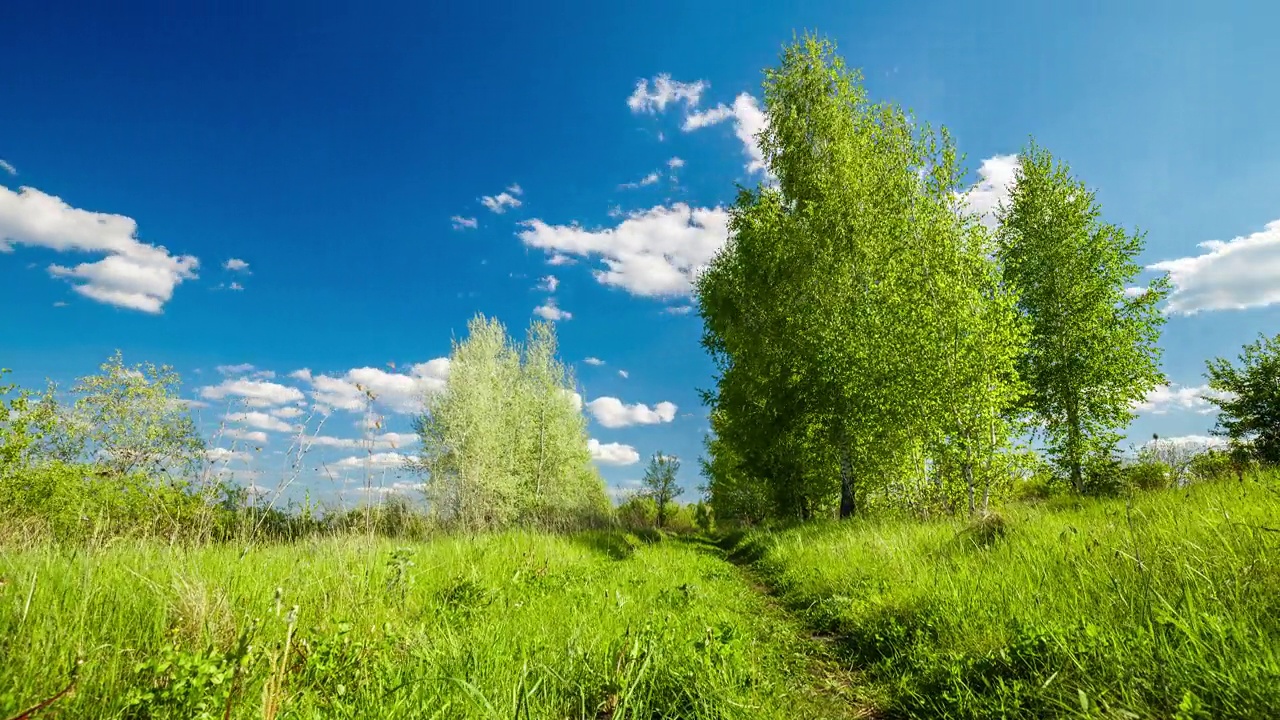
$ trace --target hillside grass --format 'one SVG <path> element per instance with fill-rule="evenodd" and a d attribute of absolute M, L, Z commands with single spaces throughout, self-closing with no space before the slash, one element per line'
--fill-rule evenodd
<path fill-rule="evenodd" d="M 840 716 L 848 708 L 810 687 L 812 654 L 789 620 L 749 586 L 739 570 L 691 541 L 642 542 L 633 534 L 587 533 L 573 536 L 511 533 L 406 544 L 362 537 L 336 537 L 250 549 L 228 544 L 188 548 L 151 541 L 124 541 L 96 549 L 33 547 L 0 552 L 0 717 L 7 718 L 54 696 L 48 716 L 84 718 L 658 718 L 807 718 Z M 74 676 L 74 691 L 58 697 Z"/>
<path fill-rule="evenodd" d="M 981 521 L 916 522 L 887 520 L 820 524 L 773 532 L 755 532 L 738 539 L 735 551 L 815 631 L 829 636 L 843 662 L 862 671 L 872 697 L 887 717 L 947 717 L 1280 718 L 1280 485 L 1275 474 L 1111 500 L 1059 500 L 1034 506 L 1018 506 Z"/>

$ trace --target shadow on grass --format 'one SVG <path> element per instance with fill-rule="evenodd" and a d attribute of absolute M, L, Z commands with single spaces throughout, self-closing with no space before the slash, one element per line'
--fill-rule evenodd
<path fill-rule="evenodd" d="M 617 561 L 629 559 L 637 549 L 646 545 L 661 542 L 664 538 L 663 534 L 657 530 L 647 529 L 632 531 L 621 530 L 579 532 L 571 536 L 573 541 L 586 548 Z"/>

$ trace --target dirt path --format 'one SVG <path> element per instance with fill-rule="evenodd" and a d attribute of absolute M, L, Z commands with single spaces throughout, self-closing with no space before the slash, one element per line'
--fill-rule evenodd
<path fill-rule="evenodd" d="M 687 541 L 733 568 L 740 579 L 742 586 L 753 594 L 763 616 L 769 619 L 778 634 L 787 638 L 788 645 L 795 648 L 799 666 L 804 674 L 803 687 L 814 709 L 822 713 L 813 720 L 873 718 L 877 716 L 875 709 L 859 691 L 860 683 L 856 672 L 849 669 L 835 657 L 828 639 L 810 632 L 803 622 L 781 604 L 771 589 L 758 578 L 747 564 L 704 537 Z"/>

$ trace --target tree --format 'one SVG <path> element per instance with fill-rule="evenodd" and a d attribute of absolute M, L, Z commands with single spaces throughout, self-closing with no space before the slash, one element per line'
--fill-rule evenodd
<path fill-rule="evenodd" d="M 656 507 L 656 524 L 660 528 L 666 525 L 668 505 L 677 497 L 683 493 L 683 489 L 676 484 L 676 476 L 681 463 L 677 457 L 657 452 L 651 458 L 643 479 L 644 488 L 643 495 L 652 499 Z"/>
<path fill-rule="evenodd" d="M 1009 202 L 999 210 L 998 249 L 1005 284 L 1018 294 L 1018 309 L 1031 325 L 1027 351 L 1020 357 L 1017 370 L 1027 386 L 1022 405 L 1037 433 L 1047 439 L 1049 454 L 1077 492 L 1083 491 L 1089 468 L 1102 468 L 1113 454 L 1122 429 L 1134 417 L 1130 407 L 1165 379 L 1159 369 L 1159 330 L 1165 319 L 1156 306 L 1170 291 L 1167 277 L 1158 278 L 1142 291 L 1129 290 L 1142 267 L 1134 260 L 1143 248 L 1143 236 L 1103 222 L 1094 193 L 1070 175 L 1069 168 L 1032 142 L 1023 151 Z"/>
<path fill-rule="evenodd" d="M 422 442 L 422 453 L 411 465 L 427 476 L 427 495 L 434 514 L 469 529 L 501 528 L 516 524 L 548 526 L 575 525 L 605 511 L 609 504 L 602 479 L 591 464 L 585 418 L 566 367 L 557 359 L 554 329 L 548 323 L 533 323 L 524 346 L 512 342 L 500 322 L 479 315 L 469 322 L 467 339 L 453 342 L 449 377 L 444 392 L 425 398 L 425 410 L 414 423 Z"/>
<path fill-rule="evenodd" d="M 117 477 L 139 473 L 151 478 L 163 474 L 190 478 L 205 460 L 205 441 L 198 432 L 187 406 L 180 399 L 180 376 L 170 367 L 147 363 L 126 367 L 119 350 L 100 367 L 101 373 L 80 378 L 70 391 L 77 398 L 72 406 L 64 409 L 59 423 L 55 454 L 68 461 L 83 459 L 95 463 L 108 474 Z"/>
<path fill-rule="evenodd" d="M 766 122 L 757 139 L 776 186 L 742 189 L 730 214 L 729 241 L 698 280 L 697 295 L 704 326 L 703 344 L 720 370 L 715 391 L 707 394 L 716 439 L 708 465 L 712 495 L 763 483 L 778 515 L 805 518 L 832 512 L 848 518 L 873 501 L 924 481 L 932 459 L 953 458 L 971 494 L 999 464 L 992 459 L 1008 445 L 1009 432 L 1002 418 L 1014 396 L 1015 364 L 1024 337 L 1011 294 L 1001 285 L 987 232 L 961 208 L 961 169 L 949 136 L 916 121 L 895 105 L 870 102 L 857 72 L 847 69 L 831 44 L 808 36 L 784 49 L 780 66 L 765 73 Z"/>
<path fill-rule="evenodd" d="M 1220 408 L 1214 435 L 1228 437 L 1233 449 L 1247 453 L 1268 464 L 1280 464 L 1280 334 L 1270 338 L 1260 335 L 1256 341 L 1244 345 L 1237 366 L 1225 358 L 1216 358 L 1207 362 L 1208 385 L 1212 392 L 1203 398 Z"/>

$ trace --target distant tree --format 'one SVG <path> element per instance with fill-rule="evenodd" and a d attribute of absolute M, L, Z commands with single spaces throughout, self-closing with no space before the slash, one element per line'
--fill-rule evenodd
<path fill-rule="evenodd" d="M 656 507 L 656 524 L 660 528 L 666 524 L 669 506 L 674 499 L 683 493 L 683 489 L 676 484 L 676 477 L 680 464 L 678 458 L 658 452 L 651 457 L 643 479 L 644 490 L 643 495 L 652 499 Z"/>
<path fill-rule="evenodd" d="M 150 363 L 127 367 L 118 351 L 100 367 L 101 373 L 80 378 L 70 391 L 76 400 L 71 406 L 60 410 L 55 439 L 51 441 L 54 455 L 68 461 L 83 459 L 93 463 L 109 475 L 121 476 L 139 473 L 153 478 L 161 474 L 189 478 L 204 463 L 206 445 L 179 393 L 181 382 L 179 375 L 169 366 L 156 366 Z"/>
<path fill-rule="evenodd" d="M 500 322 L 477 315 L 468 325 L 468 337 L 453 344 L 449 378 L 443 392 L 425 398 L 425 412 L 416 419 L 415 428 L 422 441 L 422 453 L 410 466 L 426 475 L 428 501 L 437 516 L 470 529 L 500 528 L 516 524 L 573 525 L 609 511 L 609 503 L 602 480 L 591 464 L 585 420 L 568 371 L 556 356 L 555 330 L 547 323 L 533 323 L 524 346 L 512 341 Z"/>
<path fill-rule="evenodd" d="M 1213 431 L 1215 435 L 1227 437 L 1237 452 L 1244 452 L 1265 463 L 1280 464 L 1280 334 L 1270 338 L 1260 335 L 1256 341 L 1244 345 L 1237 365 L 1224 358 L 1216 358 L 1207 362 L 1208 386 L 1214 393 L 1203 398 L 1219 408 L 1217 425 Z"/>
<path fill-rule="evenodd" d="M 710 506 L 701 499 L 695 504 L 694 520 L 697 527 L 704 532 L 710 532 L 713 524 L 713 517 Z"/>
<path fill-rule="evenodd" d="M 1022 402 L 1035 430 L 1048 440 L 1049 454 L 1077 492 L 1083 491 L 1088 467 L 1104 467 L 1113 454 L 1122 429 L 1133 417 L 1131 406 L 1164 380 L 1159 368 L 1159 330 L 1165 319 L 1156 306 L 1168 293 L 1168 277 L 1159 277 L 1138 293 L 1129 288 L 1143 267 L 1134 260 L 1143 248 L 1143 237 L 1102 221 L 1094 193 L 1071 175 L 1068 167 L 1032 142 L 1022 151 L 1010 201 L 999 210 L 998 249 L 1005 284 L 1017 293 L 1019 310 L 1030 323 L 1029 346 L 1018 362 L 1018 372 L 1028 387 Z"/>

